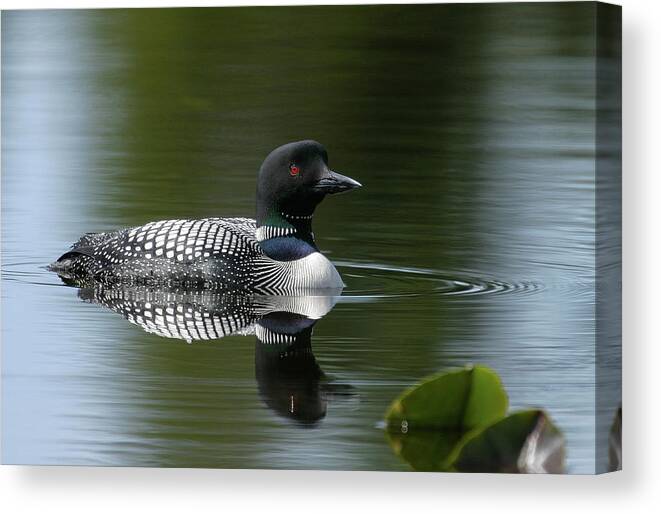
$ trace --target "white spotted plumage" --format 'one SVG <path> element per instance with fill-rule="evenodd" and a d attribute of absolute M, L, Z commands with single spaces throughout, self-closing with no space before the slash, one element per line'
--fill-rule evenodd
<path fill-rule="evenodd" d="M 239 290 L 274 295 L 321 289 L 339 288 L 343 286 L 340 276 L 330 261 L 317 251 L 297 260 L 281 261 L 270 258 L 261 250 L 260 241 L 280 237 L 295 237 L 296 232 L 293 228 L 269 226 L 256 227 L 255 220 L 244 218 L 207 218 L 198 220 L 175 219 L 159 221 L 111 233 L 86 235 L 52 267 L 62 275 L 83 280 L 88 279 L 108 284 L 125 284 L 194 287 L 215 290 Z"/>

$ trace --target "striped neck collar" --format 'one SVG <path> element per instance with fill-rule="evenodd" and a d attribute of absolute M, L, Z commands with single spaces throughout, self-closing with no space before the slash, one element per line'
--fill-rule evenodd
<path fill-rule="evenodd" d="M 260 242 L 280 237 L 295 237 L 297 232 L 293 227 L 285 227 L 277 226 L 265 225 L 257 228 L 256 235 L 257 240 Z"/>
<path fill-rule="evenodd" d="M 312 232 L 312 215 L 294 215 L 281 212 L 277 212 L 269 215 L 263 224 L 259 225 L 256 231 L 256 237 L 259 242 L 263 242 L 272 239 L 286 237 L 293 237 L 307 242 L 314 245 L 314 236 Z"/>

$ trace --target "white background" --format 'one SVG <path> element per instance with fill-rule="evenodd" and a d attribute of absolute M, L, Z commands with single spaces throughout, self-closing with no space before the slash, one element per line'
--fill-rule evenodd
<path fill-rule="evenodd" d="M 656 393 L 661 391 L 659 364 L 661 360 L 661 339 L 656 321 L 661 315 L 659 272 L 652 266 L 661 262 L 659 247 L 660 194 L 658 153 L 661 149 L 660 113 L 661 81 L 661 3 L 656 0 L 622 0 L 623 10 L 624 169 L 623 178 L 624 226 L 624 335 L 624 472 L 599 476 L 512 476 L 353 472 L 310 472 L 40 467 L 0 467 L 0 508 L 3 513 L 44 512 L 48 514 L 94 512 L 99 514 L 143 511 L 160 513 L 228 510 L 282 512 L 394 512 L 408 514 L 429 510 L 438 513 L 456 510 L 462 512 L 555 513 L 593 512 L 610 513 L 658 512 L 661 505 L 661 450 L 661 404 Z M 1 8 L 156 6 L 242 4 L 238 2 L 86 1 L 0 1 Z M 293 0 L 282 2 L 258 0 L 247 5 L 310 3 Z M 325 0 L 325 4 L 346 3 Z"/>

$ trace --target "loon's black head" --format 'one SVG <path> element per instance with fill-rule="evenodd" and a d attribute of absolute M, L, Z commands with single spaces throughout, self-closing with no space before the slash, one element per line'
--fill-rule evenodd
<path fill-rule="evenodd" d="M 359 182 L 330 170 L 328 166 L 328 156 L 325 148 L 316 141 L 309 140 L 286 144 L 275 149 L 266 157 L 260 169 L 257 185 L 257 226 L 271 225 L 277 227 L 284 223 L 310 219 L 316 207 L 326 195 L 347 191 L 362 186 Z"/>

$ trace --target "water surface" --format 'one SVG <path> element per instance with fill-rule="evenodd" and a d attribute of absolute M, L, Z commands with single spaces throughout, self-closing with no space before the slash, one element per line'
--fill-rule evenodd
<path fill-rule="evenodd" d="M 439 370 L 476 362 L 490 366 L 501 375 L 513 408 L 543 407 L 567 435 L 569 472 L 593 472 L 595 455 L 594 137 L 594 41 L 590 4 L 485 6 L 369 7 L 4 12 L 2 18 L 2 221 L 3 459 L 5 463 L 408 470 L 388 445 L 381 423 L 385 409 L 402 389 Z M 264 380 L 266 365 L 252 334 L 190 343 L 148 333 L 107 308 L 85 300 L 44 268 L 84 232 L 114 229 L 164 218 L 254 215 L 255 175 L 264 155 L 285 141 L 316 138 L 328 148 L 331 167 L 364 183 L 360 191 L 326 200 L 317 210 L 314 229 L 319 246 L 338 266 L 347 286 L 334 308 L 316 324 L 309 344 L 316 365 L 336 388 L 319 395 L 315 380 L 308 403 L 318 419 L 302 424 L 271 400 L 286 379 Z M 314 366 L 303 368 L 301 381 L 316 373 Z"/>

